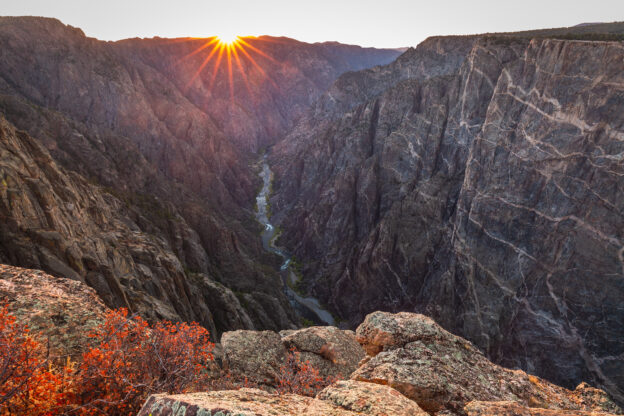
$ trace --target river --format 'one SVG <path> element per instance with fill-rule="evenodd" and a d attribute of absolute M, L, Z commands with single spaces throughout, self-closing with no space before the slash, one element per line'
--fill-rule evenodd
<path fill-rule="evenodd" d="M 282 257 L 283 262 L 279 270 L 282 281 L 284 292 L 292 305 L 299 313 L 303 317 L 317 324 L 335 325 L 333 317 L 330 313 L 322 308 L 318 300 L 313 297 L 304 297 L 295 292 L 288 283 L 293 284 L 297 281 L 297 277 L 293 270 L 289 267 L 291 262 L 291 256 L 285 250 L 280 248 L 275 245 L 276 233 L 275 227 L 270 223 L 268 208 L 268 198 L 270 197 L 272 173 L 265 153 L 262 159 L 262 167 L 260 175 L 263 181 L 263 186 L 256 198 L 257 205 L 256 218 L 264 227 L 261 237 L 264 249 Z"/>

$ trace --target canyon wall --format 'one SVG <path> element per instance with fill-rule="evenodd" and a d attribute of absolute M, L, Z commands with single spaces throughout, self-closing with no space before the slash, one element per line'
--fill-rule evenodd
<path fill-rule="evenodd" d="M 275 173 L 274 221 L 285 229 L 281 241 L 303 265 L 304 287 L 353 326 L 372 310 L 423 312 L 447 328 L 473 341 L 493 360 L 508 367 L 519 367 L 569 387 L 584 379 L 606 388 L 620 402 L 624 400 L 624 317 L 620 303 L 624 296 L 624 201 L 622 177 L 624 173 L 624 48 L 622 43 L 571 41 L 484 36 L 431 38 L 387 66 L 343 75 L 283 141 L 274 147 L 272 158 Z"/>

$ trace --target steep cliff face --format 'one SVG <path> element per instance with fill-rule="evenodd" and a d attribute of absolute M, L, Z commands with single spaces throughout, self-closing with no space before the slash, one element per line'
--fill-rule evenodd
<path fill-rule="evenodd" d="M 164 319 L 196 321 L 208 328 L 215 334 L 224 327 L 245 328 L 254 327 L 246 313 L 229 289 L 223 287 L 213 288 L 217 284 L 204 274 L 187 275 L 181 263 L 165 239 L 145 232 L 133 219 L 126 205 L 113 196 L 74 173 L 68 172 L 58 166 L 43 147 L 25 133 L 17 131 L 5 120 L 0 118 L 0 214 L 3 220 L 0 224 L 0 262 L 15 264 L 24 264 L 84 283 L 92 287 L 107 304 L 113 307 L 125 307 L 150 319 Z M 186 237 L 192 244 L 200 245 L 196 235 L 178 216 L 180 230 L 189 233 Z M 230 314 L 237 318 L 232 322 L 222 319 L 215 325 L 211 308 L 219 308 L 219 315 Z M 232 299 L 228 302 L 219 302 L 219 294 L 224 297 L 229 293 Z M 264 296 L 261 288 L 251 295 Z M 289 326 L 289 321 L 276 323 Z M 285 306 L 287 300 L 279 298 Z"/>
<path fill-rule="evenodd" d="M 601 385 L 622 402 L 624 398 L 624 316 L 619 305 L 624 298 L 622 178 L 623 173 L 624 48 L 621 43 L 513 39 L 506 37 L 431 38 L 386 67 L 343 75 L 302 122 L 274 150 L 272 160 L 276 174 L 275 221 L 284 227 L 282 242 L 303 262 L 306 287 L 352 325 L 374 309 L 423 311 L 444 326 L 471 339 L 494 360 L 507 366 L 524 368 L 570 387 L 584 379 Z"/>
<path fill-rule="evenodd" d="M 62 226 L 41 221 L 37 216 L 21 218 L 11 230 L 13 241 L 5 235 L 3 256 L 14 265 L 41 268 L 57 275 L 87 278 L 81 263 L 54 252 L 57 262 L 41 260 L 46 245 L 28 234 L 30 229 L 61 232 L 63 241 L 84 227 L 81 219 L 98 214 L 108 221 L 121 211 L 121 223 L 130 224 L 121 234 L 135 236 L 137 229 L 144 233 L 140 245 L 150 253 L 131 255 L 134 262 L 164 269 L 148 272 L 102 253 L 115 252 L 112 242 L 102 237 L 111 225 L 86 231 L 81 236 L 99 241 L 97 247 L 110 276 L 86 282 L 95 287 L 110 307 L 128 303 L 129 293 L 161 300 L 160 315 L 210 322 L 205 312 L 191 310 L 196 307 L 222 310 L 213 326 L 218 330 L 250 328 L 290 328 L 298 321 L 284 298 L 274 266 L 278 260 L 263 251 L 258 235 L 261 227 L 253 220 L 253 200 L 259 183 L 252 165 L 253 151 L 277 139 L 310 102 L 342 72 L 392 60 L 398 52 L 327 44 L 310 45 L 287 39 L 249 39 L 247 44 L 263 53 L 248 52 L 258 66 L 241 54 L 234 62 L 231 91 L 225 57 L 215 73 L 210 64 L 198 73 L 211 50 L 204 47 L 211 39 L 162 39 L 103 42 L 85 37 L 81 31 L 53 19 L 1 17 L 0 22 L 0 111 L 8 121 L 44 145 L 66 174 L 66 187 L 102 185 L 92 211 L 76 216 L 56 206 L 60 201 L 48 196 L 59 191 L 53 181 L 40 198 L 49 198 L 45 206 L 63 213 Z M 6 225 L 16 222 L 15 204 L 8 204 Z M 157 289 L 131 283 L 135 279 L 155 281 Z M 108 288 L 113 281 L 128 283 L 108 294 Z M 153 316 L 151 299 L 141 311 Z M 238 69 L 238 61 L 245 69 L 246 79 Z M 90 194 L 79 190 L 75 198 Z M 193 293 L 205 300 L 192 301 Z"/>

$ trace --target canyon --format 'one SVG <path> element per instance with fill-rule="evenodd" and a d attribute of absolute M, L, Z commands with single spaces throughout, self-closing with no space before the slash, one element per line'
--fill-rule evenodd
<path fill-rule="evenodd" d="M 103 42 L 85 36 L 82 31 L 52 19 L 28 17 L 1 17 L 0 22 L 0 111 L 3 115 L 0 170 L 2 184 L 0 258 L 4 263 L 41 269 L 58 276 L 70 277 L 93 286 L 109 307 L 124 306 L 148 318 L 198 321 L 216 336 L 228 329 L 280 329 L 300 326 L 300 320 L 285 297 L 277 269 L 279 257 L 266 254 L 258 236 L 263 228 L 253 219 L 254 200 L 261 181 L 253 167 L 258 149 L 272 144 L 333 81 L 340 73 L 392 61 L 400 52 L 329 43 L 307 44 L 284 38 L 248 38 L 250 59 L 239 58 L 230 87 L 226 64 L 200 72 L 215 39 L 133 39 L 117 42 Z"/>
<path fill-rule="evenodd" d="M 423 380 L 436 371 L 429 367 L 392 368 L 434 356 L 453 357 L 459 344 L 471 353 L 451 365 L 454 370 L 471 363 L 528 392 L 536 382 L 524 374 L 521 384 L 502 367 L 540 376 L 538 385 L 568 396 L 551 382 L 572 390 L 584 381 L 607 392 L 617 403 L 624 403 L 624 186 L 624 46 L 620 24 L 585 26 L 575 31 L 433 37 L 405 51 L 326 43 L 308 44 L 285 38 L 244 38 L 248 49 L 227 65 L 212 71 L 210 52 L 214 39 L 132 39 L 102 42 L 54 19 L 0 16 L 0 263 L 44 271 L 94 291 L 100 308 L 126 307 L 150 320 L 197 321 L 222 342 L 238 330 L 270 330 L 277 346 L 305 324 L 334 324 L 344 330 L 363 328 L 381 311 L 412 315 L 383 315 L 384 325 L 414 330 L 418 337 L 399 331 L 378 339 L 401 338 L 401 343 L 374 345 L 374 335 L 359 338 L 370 358 L 350 369 L 354 381 L 389 385 L 431 414 L 513 414 L 518 391 L 497 394 L 492 378 L 469 393 L 454 385 L 436 390 L 436 402 L 418 394 L 430 387 L 391 377 L 422 370 Z M 291 398 L 294 409 L 341 406 L 326 401 L 346 393 L 327 390 L 320 403 Z M 147 404 L 188 402 L 203 403 L 202 398 L 155 398 Z M 248 392 L 260 401 L 273 399 L 260 392 Z M 533 408 L 535 395 L 519 401 Z M 239 396 L 220 396 L 239 406 Z M 462 371 L 448 371 L 449 381 Z M 469 413 L 465 396 L 474 401 Z M 11 282 L 9 272 L 0 281 Z"/>

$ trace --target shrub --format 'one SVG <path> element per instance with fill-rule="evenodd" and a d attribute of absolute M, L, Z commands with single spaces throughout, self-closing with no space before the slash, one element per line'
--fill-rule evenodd
<path fill-rule="evenodd" d="M 173 393 L 182 393 L 199 388 L 208 381 L 207 363 L 213 359 L 211 352 L 214 346 L 209 340 L 209 332 L 195 323 L 174 323 L 163 321 L 156 324 L 151 328 L 141 317 L 128 318 L 128 311 L 124 309 L 108 312 L 105 322 L 89 335 L 98 341 L 99 345 L 84 354 L 79 376 L 82 391 L 77 397 L 81 414 L 101 414 L 116 415 L 136 413 L 150 394 L 166 392 Z"/>
<path fill-rule="evenodd" d="M 291 348 L 285 363 L 280 368 L 276 390 L 280 394 L 291 393 L 313 397 L 320 391 L 329 385 L 337 381 L 337 377 L 322 377 L 317 370 L 311 365 L 309 361 L 302 361 L 299 353 L 295 348 Z"/>
<path fill-rule="evenodd" d="M 44 354 L 44 350 L 40 344 L 30 336 L 27 326 L 18 323 L 13 315 L 9 313 L 7 304 L 3 304 L 0 308 L 0 415 L 16 415 L 33 416 L 57 414 L 60 408 L 65 405 L 68 393 L 71 389 L 69 380 L 72 370 L 69 365 L 60 372 L 53 371 Z"/>
<path fill-rule="evenodd" d="M 0 308 L 0 416 L 17 415 L 31 416 L 74 415 L 121 415 L 136 414 L 151 393 L 181 393 L 202 390 L 237 389 L 243 387 L 260 387 L 245 378 L 235 378 L 229 372 L 213 380 L 207 366 L 213 359 L 212 352 L 214 345 L 209 340 L 209 332 L 197 324 L 161 322 L 151 326 L 140 317 L 129 317 L 126 309 L 112 310 L 106 316 L 104 322 L 89 334 L 96 346 L 83 354 L 82 362 L 75 367 L 71 362 L 54 367 L 46 355 L 45 348 L 30 335 L 27 326 L 19 324 L 9 312 L 6 304 Z M 276 390 L 280 394 L 291 393 L 312 396 L 337 379 L 332 377 L 325 378 L 307 361 L 302 361 L 298 351 L 292 348 L 280 370 Z"/>

